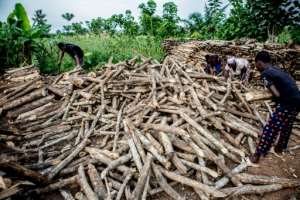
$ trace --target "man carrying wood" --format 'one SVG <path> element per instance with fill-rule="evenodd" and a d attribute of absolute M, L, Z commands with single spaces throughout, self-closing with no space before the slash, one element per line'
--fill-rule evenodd
<path fill-rule="evenodd" d="M 221 73 L 222 69 L 221 64 L 221 60 L 218 55 L 208 55 L 208 53 L 205 57 L 205 59 L 207 63 L 207 64 L 204 70 L 205 70 L 205 72 L 211 75 L 217 75 Z"/>
<path fill-rule="evenodd" d="M 224 76 L 226 80 L 230 77 L 231 79 L 234 77 L 239 77 L 240 80 L 245 84 L 247 84 L 249 81 L 251 69 L 249 62 L 249 61 L 243 58 L 230 57 L 227 61 L 227 65 L 225 67 L 224 72 Z"/>
<path fill-rule="evenodd" d="M 61 52 L 58 65 L 60 66 L 65 52 L 73 58 L 76 64 L 76 68 L 81 68 L 83 65 L 83 58 L 84 54 L 82 49 L 78 46 L 73 44 L 63 43 L 64 42 L 59 42 L 57 45 L 59 48 Z"/>
<path fill-rule="evenodd" d="M 261 156 L 265 156 L 268 152 L 275 141 L 278 134 L 279 134 L 279 139 L 274 149 L 276 153 L 281 153 L 288 148 L 287 147 L 289 139 L 292 129 L 293 123 L 299 111 L 300 105 L 300 92 L 298 88 L 294 79 L 287 73 L 278 68 L 271 65 L 270 62 L 271 61 L 269 53 L 265 51 L 260 51 L 257 55 L 255 59 L 256 64 L 256 68 L 261 72 L 261 78 L 265 86 L 270 90 L 273 95 L 275 99 L 277 104 L 276 108 L 271 117 L 263 129 L 262 136 L 261 134 L 260 140 L 257 146 L 255 154 L 250 157 L 250 159 L 253 163 L 257 163 Z"/>

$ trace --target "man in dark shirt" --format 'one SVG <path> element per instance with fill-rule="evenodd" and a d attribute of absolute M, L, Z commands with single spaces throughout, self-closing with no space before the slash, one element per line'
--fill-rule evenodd
<path fill-rule="evenodd" d="M 74 59 L 76 64 L 76 68 L 79 68 L 83 66 L 83 58 L 84 54 L 82 49 L 79 46 L 75 45 L 61 42 L 57 44 L 61 52 L 61 54 L 59 60 L 59 65 L 60 67 L 65 52 L 69 55 Z"/>
<path fill-rule="evenodd" d="M 295 119 L 298 114 L 300 105 L 300 92 L 298 88 L 294 79 L 287 73 L 278 68 L 271 65 L 270 62 L 270 57 L 269 53 L 265 51 L 260 51 L 257 55 L 255 59 L 256 64 L 256 68 L 261 72 L 261 78 L 264 84 L 272 93 L 277 104 L 276 108 L 271 117 L 267 123 L 264 127 L 263 132 L 260 138 L 255 154 L 250 157 L 250 160 L 254 163 L 258 163 L 260 156 L 265 156 L 268 152 L 279 134 L 279 138 L 278 142 L 274 148 L 275 152 L 280 153 L 287 149 L 289 139 L 292 129 L 293 123 Z"/>

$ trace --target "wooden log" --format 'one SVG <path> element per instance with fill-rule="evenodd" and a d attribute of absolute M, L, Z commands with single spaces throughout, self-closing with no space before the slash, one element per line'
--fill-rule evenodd
<path fill-rule="evenodd" d="M 151 152 L 154 157 L 161 163 L 162 163 L 164 167 L 165 166 L 166 169 L 170 168 L 171 164 L 166 157 L 160 154 L 159 152 L 151 143 L 143 134 L 139 133 L 140 134 L 137 134 L 140 139 L 142 143 L 145 148 L 146 149 L 150 152 Z"/>
<path fill-rule="evenodd" d="M 34 186 L 34 184 L 28 181 L 22 181 L 20 182 L 15 184 L 7 189 L 0 191 L 0 198 L 1 200 L 4 199 L 10 199 L 11 196 L 12 198 L 12 196 L 22 192 L 23 191 L 24 191 L 23 187 L 21 186 Z"/>
<path fill-rule="evenodd" d="M 10 118 L 14 118 L 21 114 L 29 111 L 44 105 L 50 102 L 54 97 L 53 95 L 49 95 L 49 96 L 44 97 L 40 99 L 27 104 L 26 105 L 26 106 L 21 107 L 15 110 L 9 111 L 6 116 Z"/>
<path fill-rule="evenodd" d="M 161 144 L 163 145 L 165 154 L 168 159 L 172 158 L 175 153 L 172 143 L 167 133 L 161 132 L 159 132 L 159 139 Z M 167 119 L 168 118 L 164 117 L 161 122 L 162 124 L 166 124 L 167 120 Z"/>
<path fill-rule="evenodd" d="M 215 183 L 215 187 L 218 189 L 219 189 L 225 186 L 229 181 L 229 179 L 227 176 L 229 176 L 229 177 L 234 175 L 238 174 L 243 171 L 252 164 L 249 163 L 249 161 L 243 161 L 243 162 L 234 168 L 228 173 L 227 174 L 227 175 L 220 179 Z"/>
<path fill-rule="evenodd" d="M 241 94 L 237 89 L 235 85 L 233 85 L 233 89 L 237 97 L 243 105 L 247 110 L 249 113 L 252 113 L 252 111 L 250 107 L 247 102 Z"/>
<path fill-rule="evenodd" d="M 64 199 L 65 200 L 75 200 L 71 193 L 72 192 L 70 192 L 66 190 L 61 190 L 59 191 L 61 195 Z"/>
<path fill-rule="evenodd" d="M 46 187 L 34 189 L 35 190 L 30 191 L 30 193 L 34 193 L 39 194 L 47 193 L 60 189 L 69 185 L 72 185 L 77 183 L 77 175 L 64 179 L 59 180 L 56 182 L 46 186 Z"/>
<path fill-rule="evenodd" d="M 202 142 L 201 138 L 197 137 L 195 136 L 197 136 L 194 131 L 191 131 L 193 139 L 197 144 L 200 147 L 204 150 L 208 159 L 212 161 L 226 174 L 230 177 L 232 182 L 236 185 L 241 185 L 241 182 L 234 176 L 229 172 L 231 171 L 219 158 L 207 145 Z"/>
<path fill-rule="evenodd" d="M 157 149 L 160 154 L 163 154 L 164 153 L 164 149 L 162 145 L 153 137 L 151 133 L 147 132 L 146 133 L 145 135 L 152 145 Z"/>
<path fill-rule="evenodd" d="M 97 170 L 94 165 L 90 163 L 89 165 L 88 163 L 88 174 L 91 181 L 91 183 L 95 192 L 99 198 L 100 199 L 105 199 L 106 195 L 106 192 L 105 187 L 101 179 L 99 174 L 98 174 Z"/>
<path fill-rule="evenodd" d="M 250 102 L 255 101 L 268 100 L 272 98 L 272 94 L 268 91 L 267 90 L 263 91 L 252 91 L 244 94 L 246 101 Z"/>
<path fill-rule="evenodd" d="M 33 84 L 41 78 L 38 78 L 33 80 L 26 82 L 28 83 L 23 84 L 15 89 L 7 95 L 6 94 L 5 99 L 8 99 L 13 96 L 17 94 L 22 91 L 28 87 Z"/>
<path fill-rule="evenodd" d="M 33 182 L 34 183 L 44 185 L 48 183 L 48 181 L 47 177 L 39 173 L 29 169 L 25 167 L 14 162 L 8 162 L 4 160 L 3 159 L 0 163 L 0 168 L 1 170 L 6 172 L 7 173 L 12 173 L 13 175 L 17 175 L 21 177 L 25 178 Z"/>
<path fill-rule="evenodd" d="M 128 161 L 132 159 L 132 157 L 133 157 L 131 153 L 127 153 L 129 154 L 126 154 L 111 162 L 109 164 L 101 173 L 101 177 L 103 180 L 106 175 L 107 175 L 108 171 L 113 169 L 128 162 Z"/>
<path fill-rule="evenodd" d="M 244 183 L 253 184 L 261 184 L 265 185 L 272 184 L 278 184 L 282 185 L 283 188 L 287 188 L 298 187 L 300 184 L 300 183 L 299 179 L 294 179 L 282 178 L 275 176 L 270 176 L 254 175 L 245 173 L 242 173 L 238 174 L 239 179 Z"/>
<path fill-rule="evenodd" d="M 206 167 L 201 166 L 192 162 L 182 159 L 181 160 L 183 163 L 184 164 L 187 166 L 196 170 L 198 170 L 202 172 L 204 172 L 209 175 L 215 178 L 217 178 L 219 176 L 217 172 Z"/>
<path fill-rule="evenodd" d="M 228 150 L 214 137 L 213 136 L 207 129 L 205 129 L 191 118 L 186 114 L 182 112 L 180 112 L 180 115 L 183 119 L 197 130 L 205 137 L 217 147 L 219 148 L 221 152 L 225 154 L 228 153 Z"/>
<path fill-rule="evenodd" d="M 67 94 L 65 91 L 55 87 L 53 85 L 49 85 L 48 87 L 47 85 L 48 90 L 54 94 L 61 97 L 65 97 Z"/>
<path fill-rule="evenodd" d="M 88 182 L 87 178 L 84 171 L 84 168 L 81 164 L 78 169 L 78 182 L 85 194 L 89 200 L 97 200 L 99 199 L 97 195 L 92 189 Z"/>
<path fill-rule="evenodd" d="M 73 93 L 70 99 L 69 100 L 69 101 L 66 106 L 63 111 L 63 115 L 62 119 L 65 120 L 67 118 L 68 114 L 69 111 L 72 104 L 78 96 L 78 95 L 76 91 L 73 91 Z"/>
<path fill-rule="evenodd" d="M 27 103 L 35 100 L 45 96 L 47 95 L 47 90 L 44 88 L 35 91 L 27 95 L 7 103 L 3 105 L 2 109 L 5 110 L 9 110 L 11 109 Z"/>
<path fill-rule="evenodd" d="M 35 82 L 36 83 L 30 85 L 17 93 L 9 98 L 9 101 L 11 101 L 16 99 L 28 93 L 32 92 L 32 91 L 43 87 L 43 85 L 42 81 L 39 81 Z"/>
<path fill-rule="evenodd" d="M 29 118 L 36 117 L 36 115 L 37 115 L 41 112 L 51 107 L 53 107 L 54 104 L 51 102 L 48 103 L 44 105 L 39 107 L 27 112 L 23 113 L 18 116 L 17 121 L 20 121 L 26 118 Z"/>
<path fill-rule="evenodd" d="M 85 151 L 89 153 L 92 158 L 98 161 L 107 165 L 109 165 L 113 160 L 105 155 L 100 151 L 97 148 L 85 147 Z M 131 170 L 130 169 L 130 168 L 124 165 L 121 165 L 116 168 L 117 170 L 122 172 L 124 173 Z"/>
<path fill-rule="evenodd" d="M 124 180 L 117 194 L 116 200 L 121 200 L 122 196 L 126 186 L 132 177 L 133 173 L 132 172 L 128 172 L 124 179 Z"/>
<path fill-rule="evenodd" d="M 116 150 L 117 142 L 119 136 L 120 126 L 120 122 L 121 124 L 123 110 L 126 104 L 126 102 L 125 100 L 123 104 L 122 104 L 117 116 L 116 131 L 114 139 L 113 148 L 113 152 L 117 151 Z"/>
<path fill-rule="evenodd" d="M 156 178 L 158 182 L 158 183 L 162 189 L 164 191 L 172 198 L 177 200 L 181 200 L 186 199 L 179 194 L 168 184 L 166 180 L 163 176 L 158 166 L 153 163 L 152 166 L 153 171 Z M 151 192 L 150 193 L 151 195 Z"/>
<path fill-rule="evenodd" d="M 88 200 L 88 198 L 81 192 L 77 192 L 75 195 L 76 200 Z"/>
<path fill-rule="evenodd" d="M 96 117 L 92 123 L 91 127 L 90 128 L 87 132 L 84 138 L 80 144 L 74 149 L 70 155 L 69 155 L 61 162 L 56 166 L 53 169 L 49 175 L 48 174 L 49 179 L 53 179 L 58 173 L 78 155 L 80 151 L 82 151 L 87 144 L 88 143 L 88 139 L 91 135 L 92 134 L 97 123 L 105 107 L 105 105 L 103 105 L 98 107 L 98 111 L 97 112 Z"/>
<path fill-rule="evenodd" d="M 152 159 L 153 159 L 152 155 L 148 153 L 146 159 L 146 161 L 142 169 L 142 171 L 139 177 L 138 181 L 130 199 L 135 200 L 135 199 L 139 199 L 141 196 L 146 183 L 147 178 L 149 175 L 151 168 Z"/>
<path fill-rule="evenodd" d="M 254 194 L 261 194 L 278 191 L 284 188 L 283 187 L 281 184 L 271 184 L 269 185 L 256 186 L 254 185 L 244 185 L 239 187 L 227 188 L 220 190 L 224 193 L 231 196 L 249 195 Z"/>
<path fill-rule="evenodd" d="M 161 167 L 159 167 L 160 171 L 167 177 L 172 180 L 179 182 L 182 184 L 187 185 L 191 187 L 196 188 L 204 192 L 213 196 L 214 197 L 219 198 L 226 197 L 225 193 L 221 192 L 214 188 L 198 182 L 192 179 L 182 176 L 176 174 L 176 173 L 166 170 Z"/>

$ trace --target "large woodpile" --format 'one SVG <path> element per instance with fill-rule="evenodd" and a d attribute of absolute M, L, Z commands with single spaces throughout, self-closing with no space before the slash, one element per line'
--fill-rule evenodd
<path fill-rule="evenodd" d="M 262 50 L 265 50 L 269 52 L 272 58 L 273 63 L 278 66 L 288 71 L 295 77 L 300 80 L 300 49 L 296 49 L 288 48 L 284 45 L 274 44 L 269 44 L 257 43 L 253 40 L 227 41 L 197 41 L 181 42 L 174 40 L 165 40 L 163 46 L 166 51 L 168 55 L 173 55 L 177 57 L 181 62 L 191 64 L 202 68 L 205 64 L 205 55 L 210 54 L 217 54 L 222 57 L 223 65 L 227 64 L 226 63 L 227 56 L 233 56 L 245 58 L 249 60 L 252 64 L 254 70 L 254 59 L 257 53 Z"/>
<path fill-rule="evenodd" d="M 246 157 L 255 151 L 255 143 L 262 126 L 272 111 L 272 103 L 267 100 L 270 96 L 253 91 L 241 85 L 239 81 L 225 82 L 220 78 L 204 74 L 202 69 L 181 62 L 180 57 L 168 56 L 162 63 L 149 59 L 142 58 L 142 62 L 137 62 L 137 58 L 116 64 L 109 63 L 100 71 L 88 73 L 77 71 L 66 73 L 56 77 L 43 77 L 32 67 L 28 67 L 7 71 L 0 89 L 0 104 L 2 120 L 0 136 L 1 147 L 0 172 L 0 200 L 10 197 L 23 198 L 38 196 L 58 190 L 64 199 L 112 199 L 145 199 L 163 191 L 173 199 L 186 199 L 173 188 L 179 183 L 194 189 L 201 199 L 221 198 L 249 194 L 261 194 L 299 185 L 300 181 L 296 179 L 292 180 L 278 177 L 258 176 L 244 173 L 247 167 L 253 166 Z M 299 131 L 292 136 L 291 145 L 299 144 Z"/>

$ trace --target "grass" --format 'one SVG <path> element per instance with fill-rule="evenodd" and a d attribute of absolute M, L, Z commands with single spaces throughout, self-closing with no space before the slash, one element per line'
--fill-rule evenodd
<path fill-rule="evenodd" d="M 46 54 L 40 53 L 41 55 L 37 56 L 36 62 L 40 68 L 42 72 L 47 73 L 57 73 L 67 71 L 72 69 L 75 65 L 75 64 L 72 58 L 66 55 L 63 60 L 60 70 L 57 65 L 59 51 L 55 44 L 58 42 L 63 42 L 75 44 L 79 46 L 83 49 L 84 53 L 84 61 L 85 69 L 89 70 L 93 70 L 102 66 L 107 63 L 111 56 L 113 59 L 113 63 L 117 63 L 117 62 L 132 58 L 137 55 L 142 55 L 146 57 L 150 57 L 156 59 L 160 61 L 164 57 L 164 53 L 161 47 L 161 40 L 155 38 L 150 36 L 143 36 L 131 37 L 123 35 L 119 36 L 115 36 L 83 35 L 77 35 L 73 36 L 57 36 L 46 41 L 44 41 L 47 50 Z"/>
<path fill-rule="evenodd" d="M 146 57 L 150 57 L 155 59 L 160 60 L 164 57 L 164 53 L 161 47 L 161 40 L 151 37 L 143 36 L 131 37 L 123 35 L 119 36 L 110 36 L 88 35 L 82 36 L 62 36 L 55 38 L 55 40 L 70 43 L 75 44 L 79 46 L 83 49 L 85 57 L 84 56 L 85 68 L 90 70 L 101 67 L 104 64 L 113 56 L 113 63 L 117 63 L 117 62 L 132 58 L 137 55 L 142 55 Z M 64 60 L 62 64 L 62 71 L 70 70 L 74 64 L 71 58 L 69 58 Z"/>

